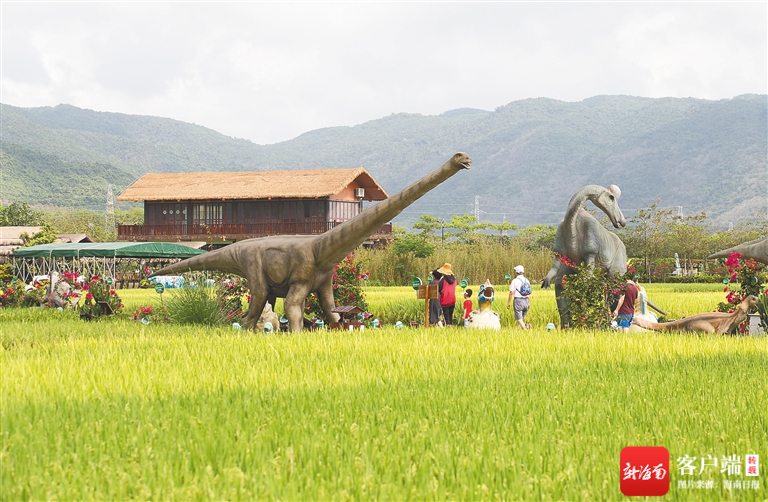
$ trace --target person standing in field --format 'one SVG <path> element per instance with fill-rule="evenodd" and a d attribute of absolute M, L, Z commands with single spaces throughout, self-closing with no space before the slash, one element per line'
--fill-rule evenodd
<path fill-rule="evenodd" d="M 453 325 L 453 314 L 455 309 L 456 299 L 456 280 L 453 273 L 451 263 L 445 263 L 442 267 L 436 270 L 442 277 L 439 282 L 439 292 L 440 304 L 442 311 L 445 324 L 447 326 Z"/>
<path fill-rule="evenodd" d="M 429 324 L 438 327 L 443 327 L 443 323 L 441 319 L 442 315 L 442 311 L 439 297 L 434 299 L 429 299 Z M 432 279 L 429 284 L 439 288 L 439 282 L 442 278 L 442 274 L 435 270 L 431 272 Z"/>
<path fill-rule="evenodd" d="M 466 289 L 463 295 L 464 299 L 463 306 L 464 312 L 463 319 L 464 323 L 464 327 L 468 327 L 469 316 L 473 309 L 473 304 L 471 298 L 473 291 L 470 289 Z"/>
<path fill-rule="evenodd" d="M 635 310 L 635 304 L 638 294 L 638 288 L 632 279 L 628 278 L 626 290 L 620 297 L 616 308 L 613 313 L 613 316 L 617 318 L 617 324 L 621 327 L 623 332 L 628 332 L 634 316 Z"/>
<path fill-rule="evenodd" d="M 510 282 L 510 292 L 508 298 L 507 310 L 513 305 L 514 318 L 521 329 L 527 329 L 531 326 L 525 323 L 524 319 L 528 312 L 530 307 L 530 296 L 532 292 L 531 286 L 529 280 L 524 277 L 524 266 L 518 265 L 514 267 L 516 277 Z"/>

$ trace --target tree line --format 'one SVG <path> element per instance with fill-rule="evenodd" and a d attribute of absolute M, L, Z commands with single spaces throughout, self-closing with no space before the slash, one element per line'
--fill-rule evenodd
<path fill-rule="evenodd" d="M 384 249 L 365 252 L 360 256 L 372 266 L 380 266 L 382 271 L 371 270 L 371 278 L 383 284 L 403 284 L 413 275 L 422 274 L 432 260 L 450 261 L 452 256 L 467 263 L 467 267 L 482 275 L 481 270 L 493 271 L 492 281 L 500 281 L 515 262 L 534 262 L 531 276 L 535 279 L 541 268 L 545 274 L 551 261 L 551 254 L 557 229 L 556 225 L 532 225 L 521 227 L 510 222 L 495 224 L 478 221 L 473 215 L 454 215 L 448 220 L 425 214 L 409 230 L 395 225 L 392 245 Z M 675 267 L 674 254 L 678 254 L 682 277 L 701 280 L 712 274 L 711 265 L 705 258 L 717 251 L 768 235 L 768 216 L 758 212 L 754 218 L 740 221 L 728 230 L 716 229 L 704 212 L 681 216 L 654 203 L 640 209 L 624 229 L 614 230 L 606 220 L 605 224 L 620 237 L 642 280 L 654 282 L 668 280 Z M 0 205 L 0 226 L 42 226 L 41 235 L 28 237 L 27 246 L 52 241 L 58 233 L 83 233 L 98 242 L 116 241 L 116 224 L 143 224 L 143 209 L 115 210 L 114 225 L 101 212 L 84 209 L 34 209 L 25 202 L 15 201 L 7 206 Z"/>

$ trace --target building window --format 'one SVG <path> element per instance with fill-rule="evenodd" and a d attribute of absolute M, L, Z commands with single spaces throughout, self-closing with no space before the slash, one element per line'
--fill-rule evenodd
<path fill-rule="evenodd" d="M 193 224 L 218 225 L 222 224 L 223 217 L 223 204 L 213 203 L 203 203 L 199 204 L 193 204 L 192 209 Z"/>

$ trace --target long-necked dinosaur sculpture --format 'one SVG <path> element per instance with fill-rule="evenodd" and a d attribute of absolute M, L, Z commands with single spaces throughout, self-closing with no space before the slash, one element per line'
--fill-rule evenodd
<path fill-rule="evenodd" d="M 251 302 L 243 324 L 249 328 L 254 328 L 268 299 L 272 304 L 277 297 L 284 298 L 285 313 L 292 331 L 301 331 L 303 327 L 303 307 L 307 296 L 312 292 L 316 293 L 326 318 L 338 322 L 339 316 L 331 311 L 335 307 L 332 284 L 333 267 L 357 247 L 377 229 L 396 216 L 405 208 L 459 171 L 471 168 L 471 158 L 463 153 L 457 153 L 441 167 L 398 193 L 364 211 L 347 221 L 320 235 L 274 236 L 243 240 L 214 251 L 185 260 L 157 271 L 153 275 L 163 275 L 188 271 L 215 270 L 242 276 L 248 280 L 251 294 Z"/>
<path fill-rule="evenodd" d="M 554 251 L 560 255 L 565 255 L 577 265 L 584 263 L 602 268 L 607 274 L 626 273 L 627 261 L 625 246 L 615 234 L 609 231 L 593 216 L 584 209 L 585 202 L 589 200 L 606 214 L 615 228 L 626 226 L 626 220 L 618 205 L 621 192 L 618 186 L 614 185 L 603 187 L 596 185 L 588 185 L 579 190 L 570 200 L 565 216 L 557 230 L 554 243 Z M 548 288 L 554 279 L 556 299 L 562 325 L 569 324 L 567 305 L 562 295 L 562 279 L 564 275 L 574 273 L 572 269 L 564 265 L 556 258 L 552 267 L 542 281 L 542 288 Z"/>
<path fill-rule="evenodd" d="M 754 295 L 750 295 L 745 298 L 737 309 L 733 313 L 713 312 L 709 312 L 690 316 L 680 320 L 664 323 L 659 323 L 653 322 L 640 318 L 633 319 L 633 323 L 647 329 L 666 331 L 683 331 L 725 334 L 734 326 L 741 324 L 747 318 L 748 312 L 757 305 L 758 298 Z"/>
<path fill-rule="evenodd" d="M 750 258 L 764 264 L 768 264 L 768 237 L 765 238 L 749 241 L 728 249 L 720 251 L 709 256 L 708 259 L 721 258 L 726 258 L 732 253 L 740 253 L 743 257 L 748 259 Z"/>

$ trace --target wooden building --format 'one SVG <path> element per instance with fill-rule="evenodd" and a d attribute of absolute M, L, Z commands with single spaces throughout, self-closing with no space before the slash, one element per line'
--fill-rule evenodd
<path fill-rule="evenodd" d="M 205 241 L 214 245 L 228 244 L 243 239 L 275 235 L 319 234 L 359 214 L 365 201 L 380 201 L 387 198 L 387 194 L 364 168 L 311 170 L 240 172 L 212 172 L 145 174 L 119 195 L 118 201 L 144 201 L 144 225 L 118 225 L 118 241 Z M 371 237 L 372 242 L 391 239 L 391 224 L 387 224 Z"/>

